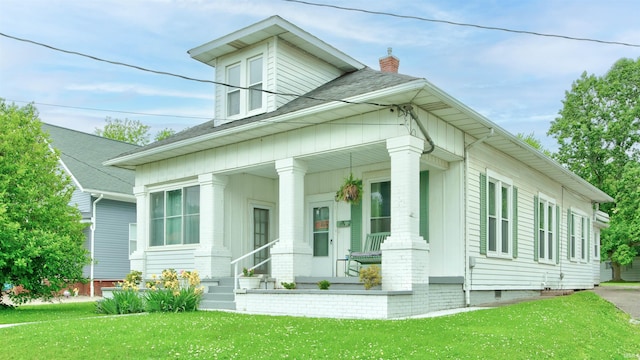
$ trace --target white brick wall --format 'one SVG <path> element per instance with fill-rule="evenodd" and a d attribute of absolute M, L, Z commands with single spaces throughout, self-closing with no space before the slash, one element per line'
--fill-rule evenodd
<path fill-rule="evenodd" d="M 456 308 L 460 308 L 465 306 L 464 296 L 464 292 L 461 284 L 430 284 L 429 289 L 429 312 Z"/>
<path fill-rule="evenodd" d="M 352 291 L 312 290 L 261 290 L 236 293 L 236 307 L 238 311 L 255 314 L 287 315 L 294 316 L 366 319 L 382 319 L 399 318 L 427 313 L 429 300 L 424 289 L 420 289 L 416 292 L 404 291 L 396 291 L 392 292 L 357 290 Z"/>

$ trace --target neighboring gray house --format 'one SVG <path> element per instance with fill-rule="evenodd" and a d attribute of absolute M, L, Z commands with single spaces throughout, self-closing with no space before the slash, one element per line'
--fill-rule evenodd
<path fill-rule="evenodd" d="M 101 163 L 123 152 L 135 150 L 139 146 L 44 123 L 42 127 L 45 132 L 49 133 L 52 146 L 60 152 L 60 165 L 71 178 L 76 188 L 72 198 L 72 204 L 77 205 L 85 222 L 92 224 L 85 229 L 86 237 L 86 248 L 90 251 L 95 262 L 84 269 L 84 276 L 91 280 L 87 286 L 78 285 L 81 294 L 92 295 L 100 295 L 101 286 L 112 286 L 113 282 L 121 281 L 130 270 L 129 254 L 130 244 L 136 238 L 130 238 L 130 233 L 135 237 L 135 229 L 130 231 L 130 227 L 134 228 L 136 220 L 136 203 L 132 192 L 134 181 L 134 172 L 126 169 L 105 166 Z"/>

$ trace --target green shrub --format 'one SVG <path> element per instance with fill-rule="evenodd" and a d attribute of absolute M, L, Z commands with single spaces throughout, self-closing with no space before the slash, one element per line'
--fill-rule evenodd
<path fill-rule="evenodd" d="M 296 289 L 297 286 L 295 282 L 288 283 L 286 282 L 281 282 L 281 285 L 286 289 Z"/>
<path fill-rule="evenodd" d="M 317 283 L 319 289 L 324 290 L 328 290 L 331 284 L 328 280 L 322 280 Z"/>
<path fill-rule="evenodd" d="M 146 311 L 151 312 L 179 312 L 196 311 L 200 302 L 202 297 L 202 293 L 195 290 L 186 288 L 178 290 L 162 289 L 147 292 L 145 296 L 146 304 Z"/>
<path fill-rule="evenodd" d="M 96 302 L 96 313 L 115 315 L 113 314 L 127 314 L 144 312 L 144 301 L 137 291 L 128 289 L 130 290 L 121 290 L 112 292 L 113 298 L 104 299 L 100 301 Z"/>

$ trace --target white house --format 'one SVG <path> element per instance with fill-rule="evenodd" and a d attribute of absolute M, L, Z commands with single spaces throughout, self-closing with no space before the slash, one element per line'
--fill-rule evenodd
<path fill-rule="evenodd" d="M 232 262 L 262 245 L 277 240 L 273 246 L 238 262 L 248 268 L 266 259 L 271 260 L 257 269 L 275 279 L 275 288 L 235 292 L 236 309 L 244 312 L 354 318 L 394 318 L 536 294 L 545 289 L 588 289 L 598 282 L 598 233 L 603 221 L 595 216 L 598 203 L 611 202 L 612 198 L 425 80 L 397 73 L 398 60 L 390 53 L 380 61 L 383 71 L 372 69 L 276 15 L 190 50 L 191 57 L 216 69 L 215 119 L 180 133 L 168 139 L 125 153 L 105 163 L 136 170 L 137 226 L 137 249 L 131 256 L 131 268 L 141 270 L 146 275 L 159 273 L 163 268 L 197 269 L 204 278 L 230 277 L 233 272 Z M 345 257 L 349 249 L 361 249 L 368 233 L 391 232 L 381 246 L 382 289 L 378 290 L 281 290 L 279 284 L 309 277 L 337 282 L 344 276 Z M 334 201 L 337 189 L 350 174 L 363 181 L 364 196 L 358 205 Z"/>

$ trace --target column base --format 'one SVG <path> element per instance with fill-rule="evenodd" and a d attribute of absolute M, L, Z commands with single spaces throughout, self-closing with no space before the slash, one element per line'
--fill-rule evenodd
<path fill-rule="evenodd" d="M 231 252 L 225 248 L 214 248 L 212 249 L 196 251 L 194 258 L 195 269 L 200 273 L 200 279 L 232 276 L 231 269 Z"/>
<path fill-rule="evenodd" d="M 423 238 L 419 236 L 412 238 L 392 235 L 386 239 L 381 246 L 382 254 L 382 290 L 394 291 L 399 290 L 413 290 L 421 285 L 428 285 L 429 269 L 429 246 Z"/>
<path fill-rule="evenodd" d="M 308 276 L 311 274 L 312 254 L 312 250 L 307 246 L 300 246 L 300 245 L 292 247 L 277 246 L 281 244 L 276 244 L 271 250 L 271 259 L 272 267 L 271 276 L 275 278 L 278 283 L 285 282 L 294 282 L 296 276 Z"/>

